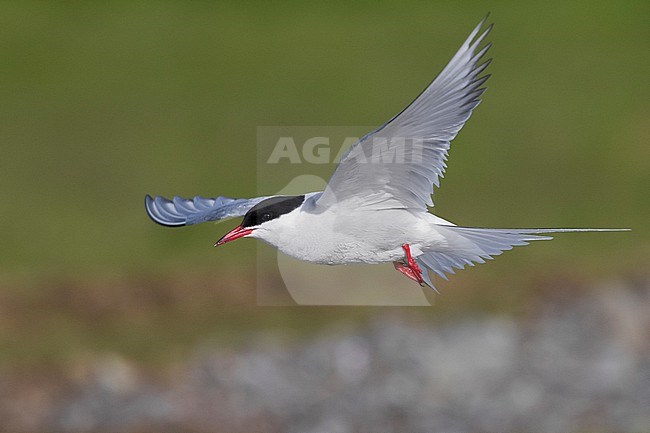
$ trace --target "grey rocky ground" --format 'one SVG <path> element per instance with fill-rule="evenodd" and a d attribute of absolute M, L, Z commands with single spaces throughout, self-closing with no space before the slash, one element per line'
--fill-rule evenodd
<path fill-rule="evenodd" d="M 192 357 L 175 366 L 165 380 L 151 378 L 136 365 L 116 355 L 92 360 L 65 391 L 44 388 L 13 394 L 4 391 L 0 403 L 4 427 L 12 430 L 117 431 L 202 431 L 247 432 L 256 431 L 325 432 L 538 431 L 549 432 L 584 431 L 650 431 L 650 283 L 638 284 L 607 284 L 577 298 L 564 298 L 542 303 L 534 314 L 516 318 L 499 316 L 463 317 L 434 322 L 415 319 L 387 309 L 367 325 L 349 328 L 333 326 L 308 339 L 288 340 L 281 335 L 262 331 L 238 347 L 217 347 L 207 344 L 196 349 Z"/>

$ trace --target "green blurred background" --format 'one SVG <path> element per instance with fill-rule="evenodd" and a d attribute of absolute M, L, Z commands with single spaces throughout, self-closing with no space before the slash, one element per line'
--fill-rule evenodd
<path fill-rule="evenodd" d="M 448 174 L 436 196 L 436 212 L 459 224 L 492 227 L 632 227 L 632 233 L 570 235 L 510 253 L 488 265 L 465 271 L 440 286 L 444 293 L 432 309 L 412 309 L 413 314 L 438 316 L 476 309 L 516 313 L 558 278 L 577 288 L 586 282 L 647 275 L 650 256 L 650 112 L 648 108 L 650 65 L 649 5 L 647 1 L 534 2 L 332 2 L 327 4 L 247 2 L 0 2 L 0 187 L 2 226 L 0 237 L 0 361 L 4 366 L 57 364 L 95 351 L 116 351 L 148 363 L 179 357 L 195 342 L 205 339 L 232 340 L 251 329 L 282 327 L 297 334 L 332 320 L 359 320 L 378 313 L 377 309 L 255 308 L 255 244 L 250 240 L 215 251 L 211 245 L 231 224 L 166 230 L 148 221 L 142 205 L 144 194 L 253 196 L 258 193 L 255 173 L 257 125 L 379 125 L 402 108 L 437 74 L 487 10 L 493 23 L 490 78 L 483 102 L 453 144 Z"/>

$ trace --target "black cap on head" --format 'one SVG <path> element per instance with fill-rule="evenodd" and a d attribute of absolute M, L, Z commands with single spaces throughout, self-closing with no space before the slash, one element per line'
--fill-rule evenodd
<path fill-rule="evenodd" d="M 282 215 L 288 213 L 302 205 L 306 196 L 300 195 L 298 196 L 282 196 L 272 197 L 262 201 L 257 204 L 246 213 L 241 224 L 242 227 L 252 227 L 277 218 Z"/>

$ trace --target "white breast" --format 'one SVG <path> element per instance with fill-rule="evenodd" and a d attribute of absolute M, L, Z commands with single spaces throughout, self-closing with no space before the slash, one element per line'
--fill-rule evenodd
<path fill-rule="evenodd" d="M 421 247 L 445 241 L 432 227 L 432 215 L 424 211 L 416 213 L 401 209 L 389 210 L 355 209 L 332 207 L 320 213 L 309 212 L 299 208 L 255 230 L 251 236 L 263 240 L 289 256 L 306 261 L 323 264 L 368 263 L 380 263 L 400 260 L 405 256 L 401 245 L 408 243 L 414 256 L 421 254 Z"/>

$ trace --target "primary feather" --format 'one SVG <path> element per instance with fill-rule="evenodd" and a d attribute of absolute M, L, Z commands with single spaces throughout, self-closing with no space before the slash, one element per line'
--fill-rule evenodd
<path fill-rule="evenodd" d="M 170 200 L 161 196 L 152 197 L 146 194 L 145 199 L 145 208 L 150 218 L 155 222 L 161 225 L 171 227 L 177 227 L 196 224 L 209 221 L 216 221 L 234 217 L 241 217 L 250 209 L 258 203 L 269 197 L 260 197 L 249 199 L 238 199 L 226 197 L 206 198 L 196 196 L 192 199 L 186 199 L 175 196 Z"/>

